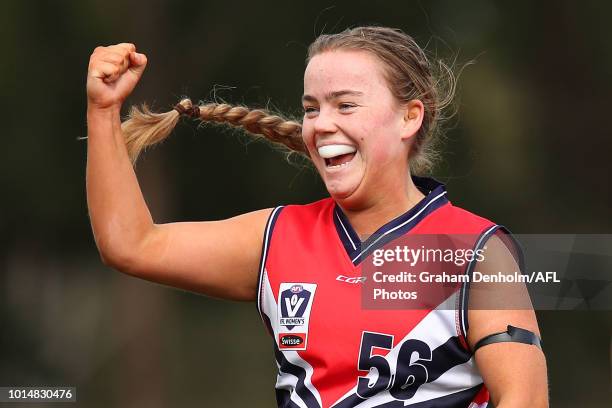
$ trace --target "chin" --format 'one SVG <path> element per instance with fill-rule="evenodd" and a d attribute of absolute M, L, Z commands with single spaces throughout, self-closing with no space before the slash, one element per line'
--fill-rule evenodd
<path fill-rule="evenodd" d="M 338 183 L 335 183 L 331 185 L 326 185 L 327 190 L 331 197 L 337 200 L 345 199 L 350 197 L 355 190 L 355 188 L 351 188 L 348 186 L 338 185 Z"/>
<path fill-rule="evenodd" d="M 344 183 L 334 183 L 326 185 L 328 192 L 333 199 L 344 208 L 349 208 L 358 207 L 360 202 L 362 201 L 359 196 L 358 191 L 359 183 L 352 184 Z"/>
<path fill-rule="evenodd" d="M 331 174 L 326 174 L 325 169 L 322 173 L 323 179 L 327 190 L 331 197 L 338 203 L 342 202 L 343 206 L 358 199 L 360 189 L 364 176 L 363 172 L 355 171 L 359 169 L 351 168 L 347 168 L 341 173 L 336 172 Z"/>

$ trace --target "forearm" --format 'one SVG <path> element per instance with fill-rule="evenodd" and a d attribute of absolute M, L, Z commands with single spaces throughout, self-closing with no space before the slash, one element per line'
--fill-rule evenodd
<path fill-rule="evenodd" d="M 118 266 L 129 261 L 129 256 L 135 252 L 153 226 L 153 221 L 139 186 L 137 178 L 129 158 L 120 126 L 120 106 L 103 109 L 88 108 L 87 116 L 88 126 L 88 144 L 86 178 L 87 199 L 91 223 L 96 244 L 104 262 L 113 266 Z"/>

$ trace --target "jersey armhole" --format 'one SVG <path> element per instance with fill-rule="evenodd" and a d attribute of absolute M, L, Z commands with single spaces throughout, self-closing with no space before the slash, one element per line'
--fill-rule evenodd
<path fill-rule="evenodd" d="M 501 225 L 492 225 L 479 235 L 474 246 L 474 251 L 483 249 L 489 239 L 495 235 L 503 242 L 514 258 L 519 267 L 520 273 L 524 273 L 525 267 L 523 251 L 519 243 L 508 229 Z M 468 265 L 465 273 L 469 278 L 461 287 L 459 297 L 458 313 L 459 327 L 459 335 L 466 350 L 472 352 L 467 341 L 467 333 L 469 329 L 468 312 L 469 296 L 470 282 L 477 262 L 475 258 Z"/>
<path fill-rule="evenodd" d="M 263 318 L 263 312 L 262 308 L 263 302 L 263 293 L 264 289 L 262 285 L 265 272 L 265 266 L 271 241 L 273 229 L 280 213 L 285 206 L 278 206 L 273 209 L 269 217 L 264 231 L 263 240 L 258 273 L 256 306 L 259 313 Z"/>

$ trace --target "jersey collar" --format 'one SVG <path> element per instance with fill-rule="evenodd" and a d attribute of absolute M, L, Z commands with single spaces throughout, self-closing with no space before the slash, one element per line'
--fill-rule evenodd
<path fill-rule="evenodd" d="M 347 253 L 353 264 L 357 265 L 375 250 L 389 242 L 399 235 L 405 234 L 413 228 L 429 214 L 448 202 L 445 185 L 432 178 L 412 176 L 413 183 L 426 195 L 422 200 L 409 210 L 380 227 L 375 233 L 362 242 L 339 206 L 335 203 L 333 214 L 334 222 L 337 233 Z"/>

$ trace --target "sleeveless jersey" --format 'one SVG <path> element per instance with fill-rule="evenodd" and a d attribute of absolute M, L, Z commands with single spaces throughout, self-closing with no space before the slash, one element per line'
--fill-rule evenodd
<path fill-rule="evenodd" d="M 413 177 L 416 185 L 427 196 L 414 207 L 385 225 L 362 243 L 338 205 L 330 197 L 307 205 L 290 205 L 273 209 L 266 228 L 258 284 L 257 307 L 273 341 L 278 370 L 276 396 L 279 407 L 435 407 L 486 407 L 489 396 L 466 341 L 467 322 L 466 287 L 461 285 L 441 305 L 421 310 L 368 310 L 361 306 L 361 265 L 377 249 L 399 234 L 472 234 L 476 237 L 475 248 L 481 248 L 485 242 L 500 226 L 452 205 L 447 199 L 445 187 L 433 179 Z"/>

